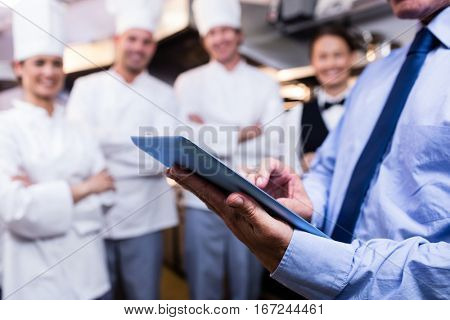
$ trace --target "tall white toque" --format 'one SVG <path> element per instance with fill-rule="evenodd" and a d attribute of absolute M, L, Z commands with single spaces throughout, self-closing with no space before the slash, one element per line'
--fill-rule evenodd
<path fill-rule="evenodd" d="M 64 18 L 66 11 L 66 6 L 63 4 L 54 0 L 23 0 L 16 4 L 14 8 L 12 28 L 13 33 L 14 53 L 14 60 L 21 61 L 34 56 L 41 55 L 63 56 L 65 37 Z"/>
<path fill-rule="evenodd" d="M 114 15 L 116 19 L 116 34 L 121 34 L 130 29 L 134 29 L 134 28 L 146 30 L 153 33 L 158 26 L 161 16 L 165 1 L 166 0 L 107 0 L 107 10 Z"/>
<path fill-rule="evenodd" d="M 239 0 L 194 0 L 192 7 L 196 24 L 199 32 L 201 36 L 205 36 L 213 27 L 224 26 L 239 29 L 241 28 L 241 8 Z"/>

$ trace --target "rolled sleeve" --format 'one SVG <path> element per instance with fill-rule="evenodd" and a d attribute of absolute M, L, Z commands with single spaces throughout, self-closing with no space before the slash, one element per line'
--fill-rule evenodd
<path fill-rule="evenodd" d="M 300 231 L 295 231 L 283 258 L 277 268 L 270 276 L 292 290 L 311 299 L 332 299 L 338 296 L 348 283 L 348 277 L 351 270 L 355 249 L 350 245 L 319 237 Z"/>

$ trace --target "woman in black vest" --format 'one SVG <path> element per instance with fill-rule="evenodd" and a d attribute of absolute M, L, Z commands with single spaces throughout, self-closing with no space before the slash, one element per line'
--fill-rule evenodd
<path fill-rule="evenodd" d="M 348 34 L 346 30 L 338 26 L 330 26 L 322 28 L 313 38 L 310 47 L 310 55 L 311 63 L 315 71 L 315 75 L 320 85 L 315 92 L 314 98 L 309 102 L 304 104 L 301 120 L 301 136 L 303 145 L 302 152 L 302 164 L 303 170 L 308 171 L 310 165 L 314 157 L 315 152 L 322 144 L 330 131 L 333 130 L 339 121 L 344 111 L 344 103 L 351 86 L 349 81 L 351 73 L 351 67 L 354 60 L 354 53 L 356 50 L 356 46 L 352 37 Z"/>

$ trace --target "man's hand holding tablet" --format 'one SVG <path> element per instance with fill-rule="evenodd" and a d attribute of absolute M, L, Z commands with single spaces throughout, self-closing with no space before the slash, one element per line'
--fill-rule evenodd
<path fill-rule="evenodd" d="M 235 235 L 240 240 L 256 255 L 266 269 L 272 272 L 276 269 L 284 254 L 290 242 L 293 232 L 293 228 L 286 223 L 271 216 L 257 204 L 254 200 L 242 193 L 233 193 L 227 196 L 225 192 L 199 176 L 179 167 L 173 167 L 167 170 L 167 176 L 175 180 L 183 187 L 189 190 L 198 196 L 212 211 L 216 212 Z"/>

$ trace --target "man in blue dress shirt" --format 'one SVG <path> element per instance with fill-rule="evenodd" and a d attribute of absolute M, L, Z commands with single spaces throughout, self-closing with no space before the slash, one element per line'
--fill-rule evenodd
<path fill-rule="evenodd" d="M 266 161 L 258 172 L 249 176 L 252 181 L 269 192 L 275 190 L 285 192 L 278 200 L 320 228 L 335 240 L 321 238 L 299 231 L 294 231 L 290 226 L 271 217 L 249 197 L 238 193 L 227 195 L 197 176 L 183 177 L 183 169 L 173 168 L 167 172 L 185 187 L 193 191 L 224 219 L 229 228 L 255 253 L 274 278 L 293 290 L 312 299 L 450 299 L 450 11 L 450 0 L 390 0 L 392 8 L 397 17 L 421 20 L 422 27 L 412 45 L 396 51 L 386 58 L 368 66 L 358 81 L 346 103 L 347 112 L 337 129 L 331 133 L 320 150 L 311 171 L 303 180 L 276 160 Z"/>

